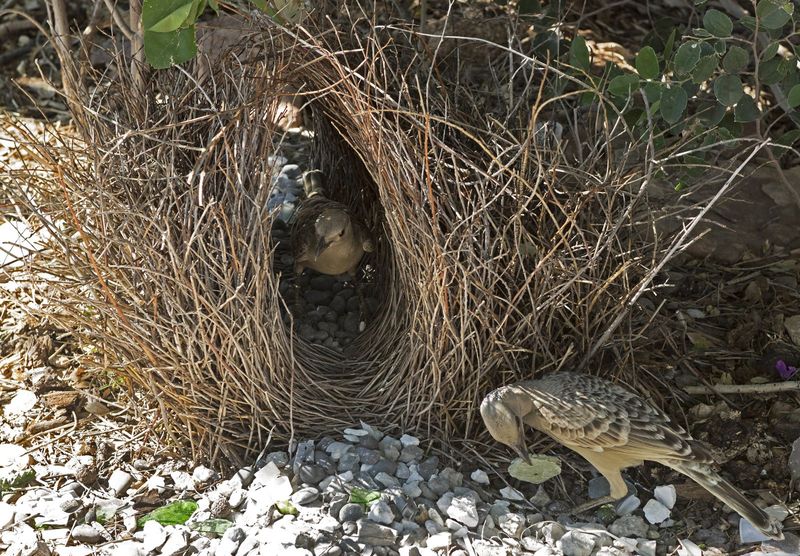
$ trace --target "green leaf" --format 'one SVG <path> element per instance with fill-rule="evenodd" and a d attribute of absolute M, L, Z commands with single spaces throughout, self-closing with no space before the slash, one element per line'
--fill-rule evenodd
<path fill-rule="evenodd" d="M 207 0 L 194 0 L 193 5 L 193 9 L 188 19 L 188 22 L 192 23 L 196 22 L 205 9 L 207 4 Z"/>
<path fill-rule="evenodd" d="M 189 523 L 188 525 L 190 529 L 203 533 L 208 533 L 215 534 L 220 536 L 224 534 L 226 530 L 234 524 L 230 520 L 218 518 L 213 518 L 202 521 Z"/>
<path fill-rule="evenodd" d="M 788 74 L 788 65 L 787 61 L 780 57 L 775 57 L 759 65 L 758 76 L 763 85 L 768 85 L 776 84 L 781 81 Z"/>
<path fill-rule="evenodd" d="M 695 41 L 691 41 L 683 44 L 679 47 L 675 55 L 674 61 L 674 65 L 676 73 L 683 75 L 689 74 L 698 62 L 700 58 L 700 53 L 701 49 L 699 43 Z"/>
<path fill-rule="evenodd" d="M 267 0 L 251 0 L 252 3 L 260 10 L 264 12 L 268 11 L 268 7 L 266 1 Z"/>
<path fill-rule="evenodd" d="M 208 2 L 209 6 L 213 9 L 216 14 L 219 14 L 219 7 L 218 0 L 208 0 Z"/>
<path fill-rule="evenodd" d="M 756 27 L 756 21 L 755 17 L 747 15 L 740 16 L 739 22 L 742 26 L 751 31 L 755 31 Z"/>
<path fill-rule="evenodd" d="M 152 511 L 139 519 L 137 523 L 140 528 L 148 521 L 154 520 L 163 525 L 173 525 L 184 524 L 197 509 L 197 503 L 192 500 L 183 500 L 174 502 Z"/>
<path fill-rule="evenodd" d="M 789 147 L 800 141 L 800 130 L 795 129 L 787 132 L 782 135 L 777 139 L 776 143 Z"/>
<path fill-rule="evenodd" d="M 518 6 L 519 14 L 523 16 L 535 14 L 541 11 L 541 5 L 539 0 L 519 0 Z"/>
<path fill-rule="evenodd" d="M 659 82 L 650 82 L 645 84 L 643 88 L 645 96 L 651 104 L 661 99 L 662 84 Z"/>
<path fill-rule="evenodd" d="M 756 15 L 759 20 L 759 25 L 766 29 L 780 29 L 790 20 L 794 10 L 794 6 L 790 0 L 760 0 L 756 7 Z"/>
<path fill-rule="evenodd" d="M 703 83 L 711 77 L 717 68 L 718 64 L 718 57 L 714 54 L 702 57 L 692 72 L 692 81 L 698 84 Z"/>
<path fill-rule="evenodd" d="M 731 35 L 733 28 L 732 20 L 724 13 L 714 8 L 707 10 L 703 18 L 703 22 L 704 28 L 710 32 L 714 36 L 723 38 L 728 37 Z"/>
<path fill-rule="evenodd" d="M 695 37 L 704 39 L 713 37 L 713 35 L 705 29 L 703 28 L 697 28 L 692 30 L 692 35 L 696 36 Z"/>
<path fill-rule="evenodd" d="M 665 60 L 670 59 L 674 45 L 677 34 L 677 28 L 673 29 L 668 38 L 665 45 L 663 55 Z"/>
<path fill-rule="evenodd" d="M 193 12 L 195 7 L 195 0 L 144 0 L 142 7 L 142 25 L 145 31 L 149 31 L 161 33 L 167 33 L 175 31 L 182 27 Z M 195 21 L 191 21 L 187 23 L 190 25 Z"/>
<path fill-rule="evenodd" d="M 36 478 L 36 472 L 32 469 L 28 469 L 23 471 L 22 471 L 12 477 L 0 480 L 0 494 L 25 487 Z"/>
<path fill-rule="evenodd" d="M 631 90 L 639 87 L 639 78 L 637 75 L 629 74 L 625 74 L 616 77 L 611 80 L 608 86 L 608 92 L 614 96 L 625 97 L 629 97 L 631 94 Z"/>
<path fill-rule="evenodd" d="M 660 112 L 665 121 L 671 124 L 678 123 L 686 108 L 688 100 L 688 96 L 684 89 L 678 86 L 673 85 L 671 88 L 662 88 Z"/>
<path fill-rule="evenodd" d="M 697 113 L 700 121 L 708 127 L 713 127 L 718 125 L 722 120 L 726 113 L 726 107 L 716 101 L 712 101 L 713 103 L 705 104 Z"/>
<path fill-rule="evenodd" d="M 590 54 L 585 39 L 579 35 L 576 35 L 573 39 L 570 47 L 569 58 L 571 65 L 582 70 L 587 71 L 590 69 Z"/>
<path fill-rule="evenodd" d="M 646 46 L 640 50 L 635 59 L 635 65 L 640 77 L 644 79 L 656 79 L 659 75 L 659 66 L 657 56 L 655 51 L 651 46 Z"/>
<path fill-rule="evenodd" d="M 276 503 L 276 510 L 283 515 L 291 515 L 295 516 L 299 515 L 299 511 L 297 509 L 290 501 L 286 500 L 282 500 L 277 502 Z"/>
<path fill-rule="evenodd" d="M 561 463 L 559 458 L 551 456 L 535 454 L 530 457 L 531 462 L 530 464 L 520 458 L 515 458 L 509 466 L 508 470 L 510 475 L 519 480 L 535 484 L 539 484 L 561 474 Z"/>
<path fill-rule="evenodd" d="M 746 94 L 741 97 L 734 110 L 735 122 L 745 123 L 755 121 L 760 118 L 761 114 L 756 103 L 753 98 Z"/>
<path fill-rule="evenodd" d="M 790 107 L 793 108 L 800 106 L 800 85 L 794 85 L 789 92 L 787 96 L 787 100 Z"/>
<path fill-rule="evenodd" d="M 193 58 L 196 53 L 195 30 L 193 26 L 168 33 L 161 33 L 149 31 L 144 31 L 144 38 L 145 54 L 148 61 L 154 68 L 159 69 L 167 68 L 174 64 L 180 64 Z"/>
<path fill-rule="evenodd" d="M 769 44 L 762 52 L 759 59 L 763 62 L 767 61 L 773 58 L 777 53 L 779 49 L 779 42 L 776 41 Z"/>
<path fill-rule="evenodd" d="M 722 62 L 724 70 L 728 73 L 733 74 L 739 73 L 746 68 L 749 63 L 749 53 L 743 48 L 735 45 L 730 47 Z"/>
<path fill-rule="evenodd" d="M 355 486 L 350 493 L 350 502 L 361 504 L 366 506 L 379 499 L 380 499 L 380 492 L 362 489 Z"/>
<path fill-rule="evenodd" d="M 740 99 L 744 93 L 742 83 L 739 77 L 734 75 L 722 75 L 715 80 L 714 85 L 714 93 L 719 102 L 726 106 L 734 106 Z"/>

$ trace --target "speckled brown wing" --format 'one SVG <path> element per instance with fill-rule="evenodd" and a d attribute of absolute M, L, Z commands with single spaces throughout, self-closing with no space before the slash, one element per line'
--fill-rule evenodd
<path fill-rule="evenodd" d="M 609 450 L 651 460 L 689 458 L 695 461 L 706 462 L 713 461 L 707 450 L 688 435 L 682 428 L 671 423 L 669 417 L 636 394 L 609 381 L 589 375 L 564 372 L 547 375 L 541 379 L 521 382 L 517 385 L 530 395 L 536 409 L 528 420 L 535 421 L 528 423 L 569 447 L 576 447 L 599 452 Z"/>
<path fill-rule="evenodd" d="M 299 204 L 292 227 L 292 251 L 296 261 L 303 261 L 312 259 L 317 243 L 315 223 L 320 214 L 326 209 L 331 208 L 342 210 L 349 213 L 346 206 L 341 203 L 331 200 L 321 195 L 317 194 L 305 199 Z"/>

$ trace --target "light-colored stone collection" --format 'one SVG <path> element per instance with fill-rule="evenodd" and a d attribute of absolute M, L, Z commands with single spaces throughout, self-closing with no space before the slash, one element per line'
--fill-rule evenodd
<path fill-rule="evenodd" d="M 94 466 L 91 456 L 76 457 L 66 465 L 37 469 L 43 478 L 56 473 L 64 478 L 49 487 L 31 487 L 13 501 L 0 503 L 0 549 L 10 556 L 86 556 L 93 554 L 140 556 L 195 554 L 214 556 L 336 556 L 346 554 L 388 556 L 504 556 L 523 555 L 612 556 L 665 554 L 666 546 L 656 545 L 663 530 L 634 513 L 616 518 L 607 528 L 597 523 L 571 523 L 565 514 L 556 522 L 545 518 L 554 504 L 541 486 L 531 498 L 497 480 L 493 486 L 487 473 L 477 468 L 467 477 L 427 453 L 417 438 L 409 435 L 393 438 L 364 423 L 360 426 L 346 429 L 340 439 L 327 438 L 299 443 L 291 454 L 281 451 L 266 453 L 254 467 L 243 469 L 222 482 L 212 470 L 200 465 L 191 472 L 162 470 L 149 476 L 135 468 L 114 470 L 89 489 L 74 478 Z M 134 501 L 143 494 L 161 496 L 164 504 L 177 499 L 194 499 L 198 508 L 185 524 L 164 526 L 152 520 L 137 528 Z M 661 488 L 655 501 L 665 507 L 674 501 L 674 488 Z M 691 555 L 691 542 L 678 550 Z M 644 516 L 654 517 L 645 507 Z"/>

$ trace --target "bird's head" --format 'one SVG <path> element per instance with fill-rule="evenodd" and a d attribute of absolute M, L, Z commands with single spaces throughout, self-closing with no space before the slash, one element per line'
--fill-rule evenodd
<path fill-rule="evenodd" d="M 345 211 L 335 208 L 329 208 L 322 211 L 315 222 L 315 231 L 317 242 L 315 253 L 316 258 L 330 245 L 347 237 L 351 234 L 351 221 L 349 216 Z"/>
<path fill-rule="evenodd" d="M 525 441 L 524 424 L 522 420 L 522 413 L 512 399 L 508 396 L 509 392 L 504 388 L 500 388 L 487 395 L 482 402 L 480 408 L 481 415 L 487 428 L 494 439 L 510 447 L 524 460 L 530 463 L 530 456 Z"/>

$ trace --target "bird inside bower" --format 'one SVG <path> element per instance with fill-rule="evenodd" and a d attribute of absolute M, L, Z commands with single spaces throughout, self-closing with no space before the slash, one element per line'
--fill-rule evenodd
<path fill-rule="evenodd" d="M 292 243 L 295 274 L 301 274 L 306 267 L 328 275 L 355 278 L 358 266 L 364 254 L 374 251 L 374 244 L 364 226 L 345 205 L 327 198 L 322 185 L 322 173 L 318 169 L 303 173 L 304 190 L 307 195 L 298 208 L 292 231 Z"/>
<path fill-rule="evenodd" d="M 323 187 L 323 173 L 318 170 L 310 170 L 301 175 L 305 196 L 299 203 L 291 221 L 291 249 L 292 253 L 294 302 L 291 310 L 296 328 L 301 338 L 340 351 L 365 329 L 370 315 L 375 313 L 379 303 L 374 295 L 365 296 L 364 287 L 371 291 L 371 284 L 360 281 L 360 266 L 365 254 L 375 251 L 375 244 L 366 227 L 349 207 L 328 197 Z"/>
<path fill-rule="evenodd" d="M 671 422 L 667 415 L 636 394 L 610 381 L 594 376 L 570 372 L 556 372 L 535 380 L 522 381 L 499 388 L 489 393 L 482 402 L 480 412 L 486 426 L 494 439 L 512 448 L 524 459 L 530 459 L 525 440 L 525 425 L 530 426 L 584 457 L 606 478 L 610 486 L 610 495 L 576 508 L 575 513 L 624 497 L 629 490 L 620 473 L 624 468 L 641 465 L 645 460 L 658 462 L 693 479 L 710 493 L 737 512 L 765 535 L 773 539 L 782 539 L 781 523 L 766 514 L 735 487 L 712 469 L 713 459 L 707 447 L 693 438 L 681 427 Z"/>

